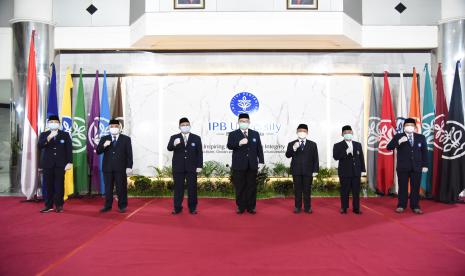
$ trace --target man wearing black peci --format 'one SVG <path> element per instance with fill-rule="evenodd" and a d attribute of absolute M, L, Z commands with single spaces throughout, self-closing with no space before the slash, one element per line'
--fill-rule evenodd
<path fill-rule="evenodd" d="M 236 211 L 237 214 L 242 214 L 246 209 L 249 214 L 256 214 L 256 200 L 257 188 L 256 181 L 258 170 L 263 168 L 264 164 L 264 155 L 259 133 L 256 131 L 249 129 L 250 119 L 247 113 L 240 114 L 238 119 L 239 129 L 236 130 L 229 133 L 227 144 L 227 148 L 233 151 L 232 154 L 232 162 L 231 167 L 233 184 L 235 188 L 237 210 Z"/>
<path fill-rule="evenodd" d="M 53 205 L 55 205 L 55 211 L 59 213 L 63 212 L 64 198 L 64 180 L 65 170 L 68 170 L 72 168 L 72 143 L 69 134 L 59 129 L 60 125 L 59 117 L 55 115 L 51 115 L 48 119 L 48 124 L 49 130 L 41 133 L 38 140 L 38 146 L 41 151 L 40 160 L 40 167 L 43 171 L 46 188 L 45 208 L 40 211 L 42 213 L 47 213 L 53 210 Z"/>
<path fill-rule="evenodd" d="M 397 149 L 397 168 L 396 168 L 399 186 L 398 195 L 398 202 L 396 210 L 397 213 L 401 213 L 407 208 L 408 194 L 408 186 L 410 180 L 410 207 L 415 214 L 423 214 L 423 212 L 420 208 L 419 203 L 419 194 L 421 178 L 421 174 L 428 171 L 427 162 L 427 145 L 425 136 L 421 134 L 415 133 L 416 126 L 416 122 L 414 118 L 409 118 L 404 121 L 404 133 L 397 133 L 387 145 L 387 150 L 392 150 Z"/>
<path fill-rule="evenodd" d="M 312 213 L 311 202 L 311 189 L 313 177 L 317 175 L 319 170 L 319 162 L 318 151 L 316 143 L 307 139 L 308 131 L 308 126 L 305 124 L 300 124 L 297 128 L 297 135 L 298 139 L 292 141 L 287 145 L 286 158 L 292 158 L 291 163 L 291 172 L 293 179 L 295 198 L 295 204 L 294 213 L 299 214 L 302 208 L 302 200 L 303 198 L 304 212 L 311 214 Z"/>
<path fill-rule="evenodd" d="M 174 184 L 174 200 L 173 198 L 174 207 L 172 213 L 174 215 L 179 214 L 183 209 L 182 204 L 184 196 L 184 184 L 187 183 L 188 197 L 188 206 L 190 214 L 197 214 L 197 174 L 201 172 L 203 165 L 203 153 L 201 137 L 190 132 L 190 121 L 186 118 L 181 118 L 179 122 L 179 128 L 181 132 L 170 137 L 167 149 L 173 152 L 172 165 L 172 169 Z"/>
<path fill-rule="evenodd" d="M 123 213 L 126 212 L 127 204 L 127 174 L 132 172 L 133 160 L 131 138 L 121 133 L 121 126 L 119 121 L 113 118 L 109 123 L 110 135 L 102 136 L 96 149 L 97 154 L 103 154 L 102 171 L 103 171 L 105 187 L 105 205 L 99 212 L 107 212 L 112 209 L 113 195 L 113 190 L 116 185 L 116 191 L 118 198 L 118 204 L 119 212 Z"/>
<path fill-rule="evenodd" d="M 341 205 L 340 214 L 346 214 L 349 207 L 349 195 L 352 190 L 352 211 L 356 214 L 361 214 L 360 205 L 360 185 L 361 181 L 360 177 L 366 173 L 363 151 L 362 147 L 360 143 L 352 140 L 353 136 L 353 132 L 351 126 L 347 125 L 342 128 L 343 141 L 334 144 L 333 151 L 333 158 L 339 162 L 338 167 L 338 174 L 341 186 L 340 189 Z"/>

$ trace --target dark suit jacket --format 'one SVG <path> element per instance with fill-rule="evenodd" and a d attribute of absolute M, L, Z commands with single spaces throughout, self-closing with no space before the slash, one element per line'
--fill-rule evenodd
<path fill-rule="evenodd" d="M 258 163 L 264 163 L 264 155 L 259 133 L 256 131 L 248 129 L 248 144 L 239 146 L 239 141 L 246 137 L 240 129 L 235 130 L 228 134 L 227 148 L 233 151 L 232 156 L 232 160 L 231 169 L 236 170 L 247 170 L 249 169 L 254 170 L 258 170 Z"/>
<path fill-rule="evenodd" d="M 362 147 L 360 143 L 352 140 L 353 154 L 347 154 L 346 151 L 349 148 L 345 140 L 344 140 L 333 145 L 333 158 L 339 162 L 338 167 L 338 173 L 339 177 L 360 177 L 362 172 L 366 172 L 363 151 Z"/>
<path fill-rule="evenodd" d="M 47 138 L 51 131 L 46 131 L 41 133 L 39 137 L 38 144 L 41 153 L 40 156 L 40 168 L 46 169 L 58 167 L 63 168 L 65 167 L 67 163 L 72 163 L 72 144 L 70 136 L 68 133 L 58 129 L 58 134 L 52 139 L 48 143 Z"/>
<path fill-rule="evenodd" d="M 410 144 L 408 140 L 400 145 L 399 146 L 398 140 L 402 137 L 407 135 L 404 133 L 399 133 L 394 136 L 387 146 L 387 150 L 392 150 L 397 149 L 397 171 L 410 171 L 421 172 L 422 167 L 427 167 L 428 162 L 427 151 L 427 145 L 425 136 L 421 134 L 414 133 L 413 140 L 414 138 L 413 148 Z"/>
<path fill-rule="evenodd" d="M 312 176 L 312 174 L 319 171 L 319 161 L 317 145 L 316 143 L 312 141 L 307 139 L 304 146 L 303 150 L 299 148 L 294 152 L 293 147 L 294 143 L 300 141 L 297 139 L 290 142 L 287 147 L 286 156 L 288 158 L 292 158 L 291 163 L 291 174 L 294 175 Z"/>
<path fill-rule="evenodd" d="M 202 144 L 200 136 L 190 133 L 188 137 L 187 145 L 184 144 L 184 140 L 183 135 L 181 133 L 171 136 L 167 147 L 168 151 L 173 151 L 172 166 L 172 172 L 195 172 L 197 168 L 203 168 L 203 151 Z M 178 138 L 182 141 L 178 145 L 174 146 L 174 140 Z"/>
<path fill-rule="evenodd" d="M 126 168 L 132 168 L 133 164 L 132 146 L 130 137 L 129 137 L 120 133 L 117 142 L 108 146 L 105 149 L 103 145 L 106 141 L 112 141 L 112 135 L 107 135 L 102 137 L 96 149 L 97 154 L 103 154 L 102 171 L 105 172 L 126 172 Z"/>

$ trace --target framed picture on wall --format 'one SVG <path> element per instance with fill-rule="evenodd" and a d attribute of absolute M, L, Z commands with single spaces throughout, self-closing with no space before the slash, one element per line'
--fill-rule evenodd
<path fill-rule="evenodd" d="M 174 0 L 174 9 L 204 9 L 205 7 L 205 0 Z"/>
<path fill-rule="evenodd" d="M 287 0 L 287 9 L 317 9 L 318 7 L 318 0 Z"/>

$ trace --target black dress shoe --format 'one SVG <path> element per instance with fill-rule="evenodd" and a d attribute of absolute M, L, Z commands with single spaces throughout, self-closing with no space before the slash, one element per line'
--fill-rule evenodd
<path fill-rule="evenodd" d="M 104 208 L 100 209 L 100 212 L 103 213 L 111 211 L 111 208 L 106 207 L 102 207 Z"/>
<path fill-rule="evenodd" d="M 198 213 L 196 209 L 192 209 L 188 212 L 190 212 L 190 214 L 194 215 Z"/>
<path fill-rule="evenodd" d="M 236 214 L 243 214 L 244 213 L 244 209 L 238 208 L 236 210 Z"/>
<path fill-rule="evenodd" d="M 294 211 L 292 211 L 296 214 L 300 213 L 301 212 L 301 208 L 294 208 Z"/>
<path fill-rule="evenodd" d="M 46 213 L 51 212 L 55 209 L 46 207 L 42 209 L 41 208 L 40 213 Z"/>
<path fill-rule="evenodd" d="M 250 214 L 256 214 L 256 209 L 255 208 L 253 209 L 249 209 L 246 211 Z"/>
<path fill-rule="evenodd" d="M 311 208 L 309 209 L 305 209 L 304 212 L 310 214 L 314 213 L 313 212 Z"/>
<path fill-rule="evenodd" d="M 347 209 L 341 208 L 340 211 L 341 214 L 347 214 Z"/>
<path fill-rule="evenodd" d="M 125 213 L 126 212 L 126 208 L 119 208 L 118 212 L 119 211 L 121 213 Z"/>
<path fill-rule="evenodd" d="M 359 210 L 353 210 L 353 213 L 360 215 L 363 213 Z"/>
<path fill-rule="evenodd" d="M 57 206 L 55 211 L 58 213 L 62 213 L 63 211 L 63 207 L 61 206 L 58 207 Z"/>
<path fill-rule="evenodd" d="M 171 213 L 171 214 L 176 215 L 182 212 L 182 209 L 177 209 L 179 210 L 174 209 Z"/>

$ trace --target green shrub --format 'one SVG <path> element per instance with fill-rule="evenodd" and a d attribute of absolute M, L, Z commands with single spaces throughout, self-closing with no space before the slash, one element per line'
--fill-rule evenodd
<path fill-rule="evenodd" d="M 272 190 L 277 194 L 288 196 L 293 194 L 293 181 L 291 180 L 280 180 L 272 182 Z"/>
<path fill-rule="evenodd" d="M 286 166 L 285 164 L 281 162 L 276 162 L 278 163 L 274 163 L 273 170 L 272 168 L 274 174 L 272 175 L 274 176 L 285 177 L 289 176 L 290 172 L 290 167 Z"/>

